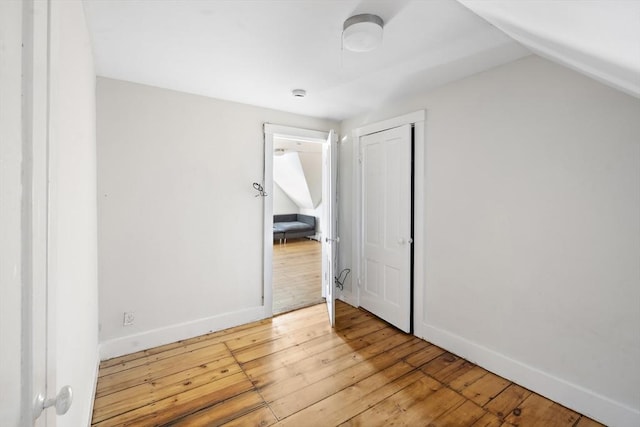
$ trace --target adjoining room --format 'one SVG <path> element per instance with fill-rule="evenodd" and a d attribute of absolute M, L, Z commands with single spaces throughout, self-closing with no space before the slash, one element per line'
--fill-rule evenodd
<path fill-rule="evenodd" d="M 320 240 L 324 221 L 322 201 L 322 182 L 323 178 L 322 155 L 322 141 L 314 142 L 275 138 L 274 142 L 273 161 L 273 287 L 273 313 L 278 314 L 321 302 L 323 301 L 322 286 L 322 254 Z"/>

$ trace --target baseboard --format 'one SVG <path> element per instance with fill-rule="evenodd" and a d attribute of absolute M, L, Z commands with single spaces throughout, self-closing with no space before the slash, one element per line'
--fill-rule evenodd
<path fill-rule="evenodd" d="M 355 296 L 352 292 L 341 291 L 337 297 L 337 299 L 338 299 L 354 307 L 358 307 L 357 302 Z"/>
<path fill-rule="evenodd" d="M 152 330 L 101 342 L 99 350 L 100 359 L 104 360 L 167 344 L 235 326 L 260 320 L 265 318 L 265 310 L 263 306 L 259 306 L 192 321 Z"/>
<path fill-rule="evenodd" d="M 92 418 L 94 406 L 97 390 L 98 378 L 99 374 L 100 362 L 99 347 L 98 352 L 96 359 L 96 363 L 94 377 L 92 393 L 90 402 L 88 418 L 86 425 L 90 427 L 92 423 Z"/>
<path fill-rule="evenodd" d="M 544 372 L 454 334 L 449 332 L 423 323 L 418 328 L 415 335 L 426 340 L 474 363 L 492 372 L 585 415 L 607 425 L 622 427 L 636 427 L 640 425 L 640 411 L 610 399 L 597 393 Z"/>

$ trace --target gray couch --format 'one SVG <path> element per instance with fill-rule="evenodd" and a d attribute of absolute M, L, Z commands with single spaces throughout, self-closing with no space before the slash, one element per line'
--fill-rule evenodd
<path fill-rule="evenodd" d="M 300 214 L 285 214 L 281 215 L 274 215 L 273 226 L 273 236 L 274 240 L 285 240 L 289 238 L 294 238 L 311 236 L 315 236 L 316 232 L 316 218 L 312 216 Z"/>

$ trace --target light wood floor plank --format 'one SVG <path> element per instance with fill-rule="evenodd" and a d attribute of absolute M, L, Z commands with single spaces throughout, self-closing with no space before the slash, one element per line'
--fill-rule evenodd
<path fill-rule="evenodd" d="M 279 313 L 286 312 L 322 302 L 321 243 L 314 240 L 304 239 L 293 239 L 284 244 L 274 243 L 273 250 L 272 276 L 273 280 L 273 313 Z"/>
<path fill-rule="evenodd" d="M 485 405 L 485 408 L 500 418 L 503 419 L 508 416 L 515 409 L 526 399 L 531 395 L 530 391 L 516 384 L 511 384 L 497 396 Z"/>
<path fill-rule="evenodd" d="M 403 333 L 365 311 L 337 302 L 336 310 L 337 324 L 335 329 L 328 328 L 325 303 L 275 317 L 101 362 L 92 426 L 263 426 L 407 425 L 497 427 L 555 426 L 594 427 L 600 424 L 529 391 L 423 340 Z"/>
<path fill-rule="evenodd" d="M 100 427 L 107 426 L 138 426 L 161 425 L 191 414 L 210 406 L 221 402 L 252 389 L 252 385 L 244 373 L 239 373 L 182 393 L 116 416 L 95 424 Z"/>
<path fill-rule="evenodd" d="M 190 427 L 220 425 L 238 419 L 242 419 L 243 416 L 259 408 L 265 408 L 264 402 L 259 394 L 252 390 L 241 394 L 219 404 L 213 405 L 169 424 L 171 427 Z"/>
<path fill-rule="evenodd" d="M 341 425 L 348 426 L 373 426 L 406 425 L 425 425 L 434 418 L 444 412 L 451 405 L 460 404 L 461 399 L 451 390 L 443 388 L 442 384 L 432 378 L 425 376 L 424 377 L 389 397 L 361 414 Z M 439 409 L 437 414 L 432 412 L 431 419 L 424 419 L 421 415 L 429 410 Z M 428 410 L 425 405 L 429 405 Z"/>
<path fill-rule="evenodd" d="M 96 396 L 99 397 L 125 389 L 139 383 L 152 381 L 162 377 L 187 370 L 192 366 L 197 366 L 215 363 L 227 363 L 231 355 L 227 348 L 222 344 L 216 345 L 195 350 L 186 354 L 182 354 L 152 362 L 115 374 L 106 375 L 99 379 L 97 389 Z M 153 366 L 153 370 L 148 369 L 151 364 Z"/>
<path fill-rule="evenodd" d="M 512 411 L 504 420 L 508 423 L 521 426 L 526 425 L 536 425 L 552 427 L 556 427 L 573 426 L 578 420 L 581 415 L 537 394 L 531 394 L 528 398 L 523 401 L 516 410 Z"/>
<path fill-rule="evenodd" d="M 277 420 L 268 407 L 265 406 L 251 412 L 222 425 L 225 427 L 267 427 L 277 423 Z"/>
<path fill-rule="evenodd" d="M 304 425 L 321 427 L 322 426 L 333 426 L 341 424 L 372 407 L 393 394 L 424 377 L 423 373 L 412 369 L 410 365 L 403 362 L 398 362 L 392 366 L 362 380 L 282 420 L 279 424 L 286 427 L 294 427 Z"/>
<path fill-rule="evenodd" d="M 392 350 L 384 352 L 376 356 L 348 368 L 287 395 L 270 403 L 271 408 L 278 419 L 282 419 L 338 392 L 389 367 L 394 365 L 406 355 L 411 354 L 424 348 L 424 343 L 409 341 L 397 346 Z"/>
<path fill-rule="evenodd" d="M 491 401 L 503 391 L 511 384 L 508 380 L 489 372 L 477 380 L 461 390 L 462 395 L 480 406 L 484 406 Z"/>
<path fill-rule="evenodd" d="M 186 372 L 182 372 L 139 385 L 96 399 L 94 406 L 94 421 L 101 421 L 124 412 L 127 412 L 158 401 L 207 384 L 225 377 L 237 374 L 242 372 L 241 368 L 235 363 L 232 358 L 228 358 L 222 366 L 212 366 L 206 373 L 190 376 L 185 376 Z"/>
<path fill-rule="evenodd" d="M 408 340 L 408 336 L 394 331 L 389 330 L 389 336 L 385 337 L 378 342 L 346 354 L 335 359 L 320 359 L 314 358 L 309 360 L 310 363 L 301 364 L 289 372 L 277 372 L 277 376 L 271 373 L 264 379 L 258 381 L 261 393 L 267 402 L 272 402 L 277 399 L 292 393 L 308 385 L 315 383 L 336 373 L 356 365 L 361 362 L 372 358 L 399 345 Z"/>
<path fill-rule="evenodd" d="M 604 427 L 604 425 L 584 416 L 582 416 L 578 422 L 575 427 Z"/>
<path fill-rule="evenodd" d="M 484 416 L 474 423 L 471 427 L 511 427 L 503 422 L 502 419 L 490 413 L 485 413 Z"/>
<path fill-rule="evenodd" d="M 474 425 L 477 421 L 483 417 L 486 413 L 481 407 L 466 399 L 461 405 L 454 407 L 437 418 L 433 421 L 429 423 L 429 427 L 469 426 Z"/>

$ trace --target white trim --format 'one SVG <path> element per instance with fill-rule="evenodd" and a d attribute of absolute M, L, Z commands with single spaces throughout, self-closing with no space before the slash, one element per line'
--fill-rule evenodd
<path fill-rule="evenodd" d="M 273 316 L 273 295 L 272 291 L 273 273 L 273 171 L 273 142 L 274 137 L 273 130 L 274 125 L 264 124 L 264 169 L 263 184 L 267 197 L 260 197 L 264 200 L 263 207 L 263 297 L 262 301 L 265 318 Z"/>
<path fill-rule="evenodd" d="M 608 425 L 614 425 L 620 427 L 630 427 L 640 425 L 640 411 L 605 397 L 594 392 L 508 357 L 462 337 L 423 322 L 415 335 L 424 339 L 505 378 L 585 415 Z"/>
<path fill-rule="evenodd" d="M 100 363 L 100 356 L 101 355 L 97 354 L 96 359 L 96 364 L 93 381 L 93 385 L 88 414 L 87 424 L 86 422 L 87 427 L 90 427 L 92 423 L 92 419 L 95 400 L 97 392 L 97 387 L 99 375 Z"/>
<path fill-rule="evenodd" d="M 424 219 L 425 205 L 424 187 L 426 134 L 425 130 L 426 110 L 419 110 L 411 113 L 363 126 L 352 131 L 353 147 L 353 176 L 354 188 L 352 226 L 354 233 L 352 245 L 352 262 L 354 266 L 354 287 L 349 303 L 356 306 L 360 306 L 360 283 L 362 275 L 361 255 L 362 251 L 362 191 L 360 154 L 360 137 L 408 124 L 414 125 L 414 142 L 415 146 L 414 161 L 414 239 L 414 328 L 417 327 L 418 313 L 422 313 L 423 307 L 421 298 L 424 291 L 424 260 L 425 248 L 424 223 L 420 219 Z"/>
<path fill-rule="evenodd" d="M 337 298 L 338 299 L 354 307 L 358 307 L 357 300 L 355 293 L 347 291 L 341 291 Z"/>
<path fill-rule="evenodd" d="M 360 264 L 361 218 L 361 203 L 360 196 L 361 190 L 360 143 L 358 133 L 358 129 L 352 131 L 352 145 L 353 147 L 352 160 L 353 165 L 352 170 L 353 194 L 352 201 L 352 266 L 352 296 L 351 301 L 354 306 L 359 307 L 360 297 L 360 279 L 361 275 Z"/>
<path fill-rule="evenodd" d="M 104 360 L 167 344 L 235 326 L 252 322 L 265 318 L 263 306 L 258 306 L 237 311 L 218 315 L 143 332 L 102 342 L 99 349 L 100 359 Z"/>
<path fill-rule="evenodd" d="M 427 238 L 425 228 L 425 210 L 426 206 L 425 193 L 425 183 L 426 147 L 425 120 L 426 116 L 424 113 L 421 121 L 415 122 L 414 131 L 414 231 L 413 242 L 414 256 L 413 304 L 414 314 L 413 319 L 414 335 L 417 329 L 420 319 L 424 319 L 424 310 L 425 276 L 426 262 L 425 251 Z"/>
<path fill-rule="evenodd" d="M 425 121 L 426 115 L 425 110 L 419 110 L 414 112 L 382 121 L 366 125 L 363 126 L 354 130 L 354 140 L 359 146 L 359 137 L 397 127 L 408 124 L 413 124 Z"/>
<path fill-rule="evenodd" d="M 322 131 L 299 128 L 292 127 L 267 123 L 265 123 L 264 128 L 265 134 L 272 134 L 275 138 L 292 139 L 313 142 L 321 142 L 318 140 L 323 140 L 324 143 L 327 140 L 329 133 L 328 131 Z"/>

